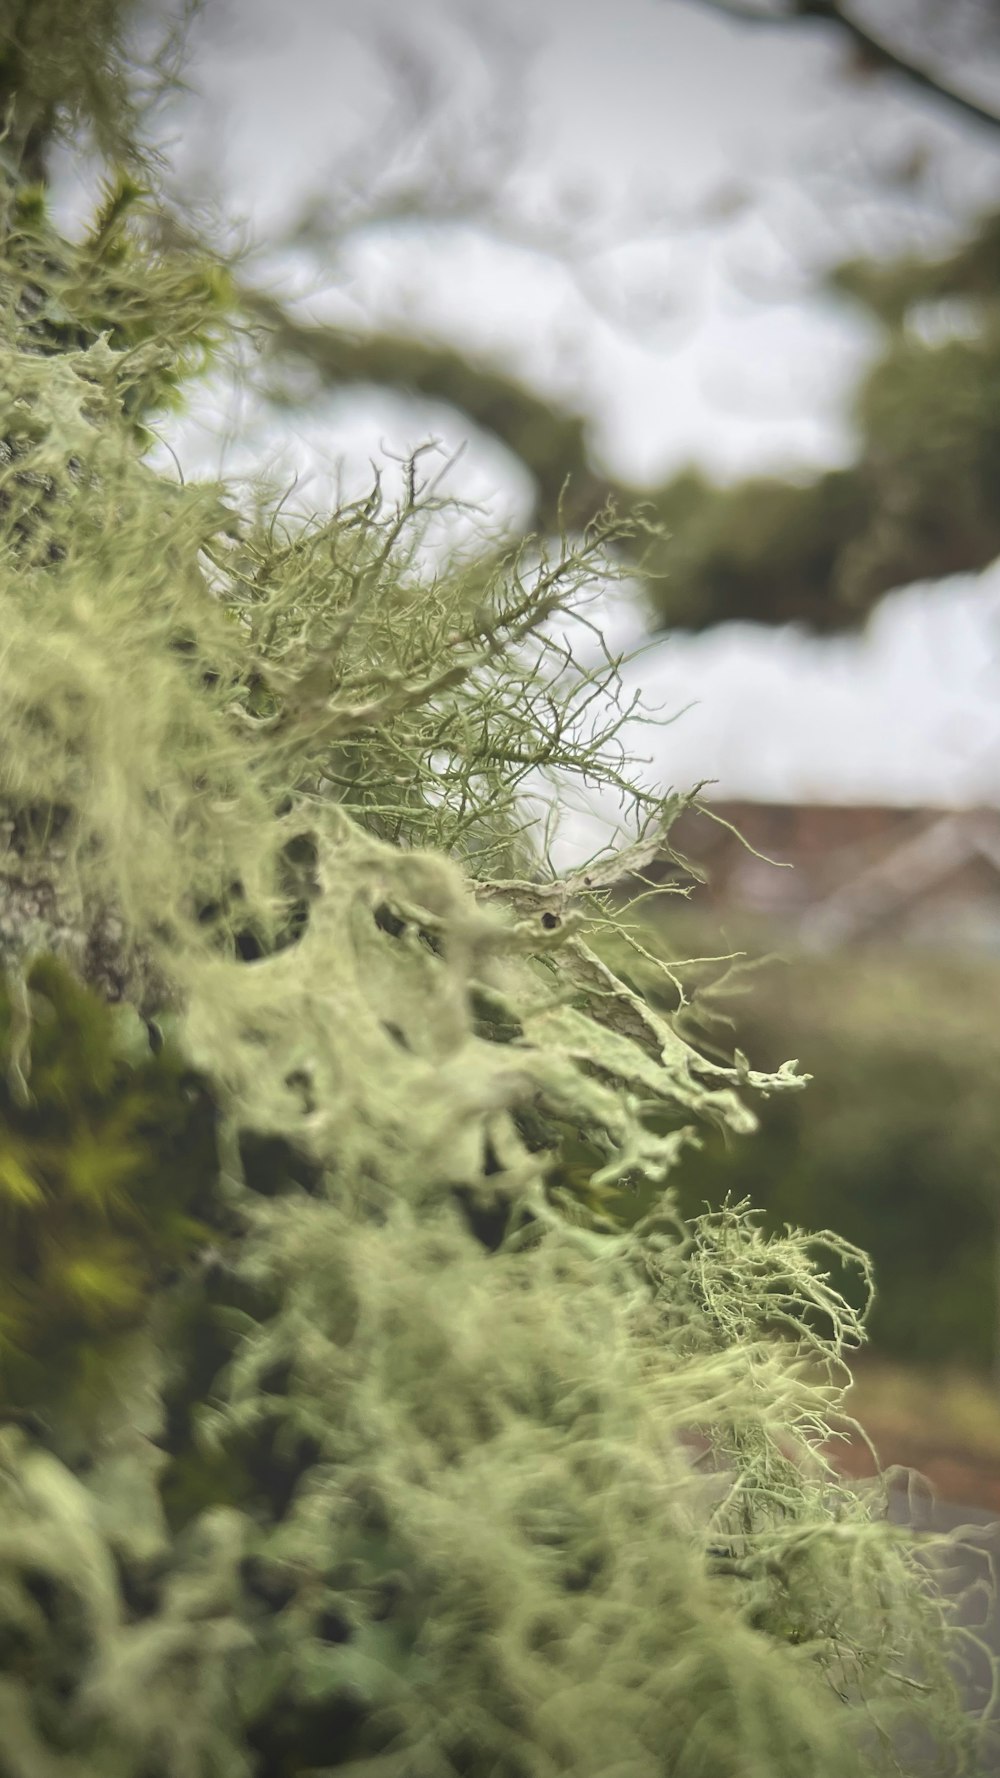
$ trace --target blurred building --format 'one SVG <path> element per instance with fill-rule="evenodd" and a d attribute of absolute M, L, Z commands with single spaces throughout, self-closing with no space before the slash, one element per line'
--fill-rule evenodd
<path fill-rule="evenodd" d="M 691 883 L 706 877 L 697 901 L 724 916 L 739 916 L 781 924 L 782 936 L 815 950 L 862 942 L 904 942 L 937 949 L 981 950 L 1000 954 L 1000 809 L 948 809 L 723 801 L 710 804 L 713 816 L 687 810 L 671 830 L 672 845 L 695 870 L 669 869 L 670 880 Z"/>

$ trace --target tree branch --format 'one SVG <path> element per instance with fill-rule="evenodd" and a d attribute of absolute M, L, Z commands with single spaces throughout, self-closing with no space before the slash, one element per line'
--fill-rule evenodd
<path fill-rule="evenodd" d="M 245 312 L 264 329 L 274 358 L 292 357 L 309 364 L 327 388 L 366 384 L 411 391 L 453 407 L 500 441 L 524 464 L 535 480 L 537 496 L 533 525 L 546 529 L 558 528 L 567 475 L 571 477 L 569 519 L 585 524 L 616 490 L 614 483 L 591 468 L 583 419 L 544 399 L 514 377 L 451 348 L 391 334 L 354 333 L 335 325 L 297 320 L 276 296 L 244 286 L 239 293 Z"/>
<path fill-rule="evenodd" d="M 738 0 L 694 0 L 695 4 L 702 5 L 744 24 L 770 26 L 790 26 L 810 18 L 831 24 L 846 34 L 870 64 L 900 76 L 916 87 L 956 109 L 965 116 L 1000 131 L 1000 114 L 963 93 L 921 64 L 911 60 L 874 31 L 844 10 L 837 0 L 790 0 L 789 7 L 779 12 L 741 5 Z"/>

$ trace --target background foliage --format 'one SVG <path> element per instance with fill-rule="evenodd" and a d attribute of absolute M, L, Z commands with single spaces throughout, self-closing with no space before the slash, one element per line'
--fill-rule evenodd
<path fill-rule="evenodd" d="M 998 981 L 994 962 L 868 945 L 824 956 L 787 950 L 741 975 L 739 962 L 713 988 L 708 968 L 688 988 L 691 1001 L 683 1016 L 726 1056 L 738 1048 L 763 1060 L 790 1049 L 811 1079 L 806 1094 L 761 1104 L 759 1131 L 751 1143 L 737 1145 L 711 1133 L 678 1178 L 679 1201 L 689 1215 L 704 1205 L 748 1198 L 764 1210 L 766 1226 L 834 1226 L 872 1256 L 878 1288 L 868 1326 L 873 1351 L 912 1364 L 966 1366 L 989 1375 L 997 1360 L 997 1156 L 1000 1134 L 995 1108 L 998 1056 L 994 1014 Z M 644 937 L 652 949 L 678 959 L 718 944 L 719 935 L 694 908 L 660 920 Z M 747 944 L 748 956 L 767 957 L 769 934 L 758 924 Z M 834 1273 L 850 1298 L 857 1287 L 845 1274 Z M 641 960 L 624 961 L 628 975 L 642 974 Z M 659 998 L 663 990 L 647 980 L 645 988 Z M 726 938 L 739 943 L 738 921 Z"/>

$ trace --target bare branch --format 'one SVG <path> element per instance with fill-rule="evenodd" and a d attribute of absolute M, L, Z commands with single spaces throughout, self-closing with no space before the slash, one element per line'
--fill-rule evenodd
<path fill-rule="evenodd" d="M 830 24 L 845 34 L 873 68 L 893 73 L 979 123 L 1000 131 L 1000 114 L 960 91 L 932 70 L 913 60 L 847 11 L 835 0 L 793 0 L 781 11 L 742 5 L 739 0 L 693 0 L 697 3 L 746 25 L 791 26 L 810 19 Z"/>
<path fill-rule="evenodd" d="M 392 334 L 354 332 L 334 325 L 298 320 L 279 299 L 259 289 L 243 285 L 240 294 L 245 311 L 261 327 L 273 354 L 305 362 L 326 386 L 368 384 L 407 389 L 453 406 L 503 443 L 526 465 L 537 485 L 536 522 L 551 526 L 557 518 L 560 497 L 567 475 L 572 475 L 573 519 L 586 522 L 614 490 L 612 481 L 591 469 L 584 419 L 549 402 L 500 368 L 450 348 Z"/>

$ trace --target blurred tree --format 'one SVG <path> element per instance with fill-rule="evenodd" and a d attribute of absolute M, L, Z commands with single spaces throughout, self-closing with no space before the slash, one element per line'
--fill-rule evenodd
<path fill-rule="evenodd" d="M 243 285 L 246 307 L 265 330 L 275 375 L 270 391 L 280 397 L 282 376 L 306 364 L 322 393 L 361 383 L 412 392 L 442 403 L 503 443 L 531 474 L 535 500 L 526 524 L 544 530 L 582 523 L 610 496 L 629 507 L 641 500 L 664 531 L 662 547 L 647 553 L 645 582 L 653 627 L 699 629 L 728 620 L 803 624 L 820 634 L 856 627 L 884 593 L 912 582 L 981 569 L 1000 552 L 1000 520 L 994 496 L 1000 459 L 1000 215 L 988 214 L 958 248 L 942 256 L 856 262 L 834 268 L 823 281 L 827 290 L 862 308 L 884 330 L 881 351 L 852 399 L 858 450 L 850 466 L 814 476 L 756 477 L 722 488 L 693 466 L 659 487 L 639 489 L 614 480 L 595 461 L 585 415 L 569 411 L 490 360 L 412 336 L 304 322 L 276 297 Z M 1000 37 L 995 10 L 970 0 L 946 7 L 931 1 L 887 33 L 830 0 L 795 0 L 771 8 L 725 0 L 694 0 L 754 27 L 814 27 L 839 34 L 848 53 L 844 74 L 869 83 L 885 75 L 899 90 L 935 100 L 944 115 L 969 122 L 1000 145 L 1000 114 L 962 89 L 959 71 L 974 54 L 979 68 L 1000 67 Z M 387 219 L 476 220 L 502 235 L 517 232 L 545 251 L 571 251 L 556 233 L 502 213 L 488 170 L 388 186 L 361 194 L 355 212 L 313 205 L 289 233 L 299 246 L 308 239 L 324 249 Z"/>
<path fill-rule="evenodd" d="M 810 26 L 833 32 L 847 48 L 850 72 L 863 79 L 887 75 L 949 107 L 963 117 L 1000 130 L 1000 112 L 968 92 L 950 74 L 948 63 L 997 48 L 997 19 L 992 0 L 922 0 L 910 5 L 908 18 L 871 15 L 870 7 L 845 6 L 836 0 L 734 0 L 693 0 L 694 4 L 708 8 L 749 27 Z"/>
<path fill-rule="evenodd" d="M 676 478 L 654 497 L 658 513 L 671 532 L 671 579 L 656 586 L 658 623 L 701 627 L 724 618 L 801 623 L 819 632 L 844 629 L 861 621 L 881 595 L 907 584 L 985 568 L 1000 552 L 1000 526 L 994 498 L 1000 461 L 1000 214 L 991 212 L 948 254 L 847 262 L 831 270 L 826 287 L 861 306 L 883 331 L 882 349 L 852 398 L 858 450 L 850 467 L 807 478 L 758 477 L 721 489 L 693 470 Z M 928 95 L 951 117 L 971 121 L 1000 147 L 1000 112 L 965 92 L 948 67 L 976 58 L 978 74 L 1000 67 L 997 9 L 969 0 L 911 8 L 909 19 L 886 19 L 896 36 L 831 0 L 791 0 L 773 7 L 731 0 L 694 0 L 750 27 L 815 26 L 837 33 L 849 52 L 848 71 L 861 80 L 886 75 L 898 89 Z"/>
<path fill-rule="evenodd" d="M 832 271 L 829 287 L 859 304 L 883 329 L 882 349 L 852 398 L 859 447 L 853 464 L 808 478 L 755 477 L 721 488 L 691 469 L 652 496 L 656 513 L 671 534 L 661 566 L 669 578 L 654 582 L 657 624 L 701 628 L 723 619 L 801 623 L 822 634 L 860 623 L 883 594 L 908 584 L 986 568 L 1000 553 L 1000 515 L 995 498 L 1000 470 L 1000 214 L 989 214 L 954 252 L 938 257 L 849 262 Z"/>

